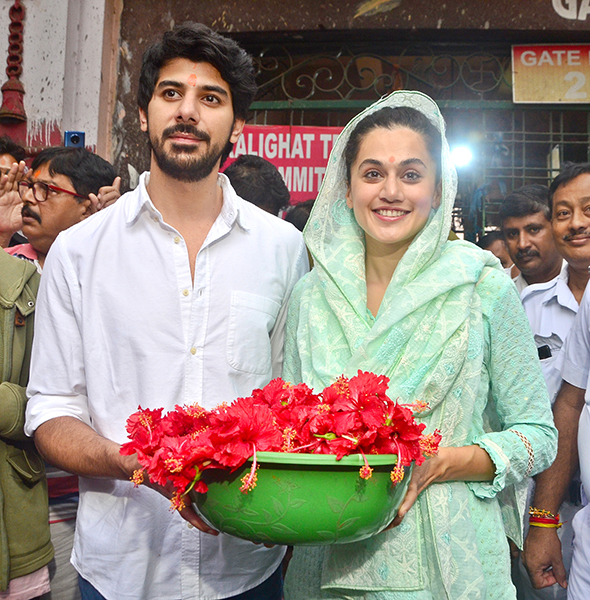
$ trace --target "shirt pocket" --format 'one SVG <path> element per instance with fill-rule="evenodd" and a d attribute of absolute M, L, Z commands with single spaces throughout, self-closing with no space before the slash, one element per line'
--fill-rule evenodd
<path fill-rule="evenodd" d="M 268 298 L 247 292 L 237 291 L 232 290 L 227 342 L 227 356 L 229 365 L 235 369 L 243 372 L 262 375 L 271 371 L 271 356 L 270 335 L 280 309 L 280 304 Z"/>

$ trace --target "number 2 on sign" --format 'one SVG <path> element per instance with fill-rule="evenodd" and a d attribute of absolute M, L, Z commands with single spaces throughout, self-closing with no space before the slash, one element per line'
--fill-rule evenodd
<path fill-rule="evenodd" d="M 587 98 L 587 92 L 580 92 L 579 90 L 585 86 L 586 81 L 586 77 L 584 73 L 577 71 L 571 71 L 565 75 L 564 79 L 569 82 L 573 81 L 574 82 L 565 94 L 564 98 L 568 100 L 578 100 L 582 99 Z"/>

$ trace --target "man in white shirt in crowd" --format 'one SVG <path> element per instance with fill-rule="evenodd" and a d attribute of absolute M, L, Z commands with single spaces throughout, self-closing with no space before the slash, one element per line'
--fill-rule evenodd
<path fill-rule="evenodd" d="M 557 276 L 545 281 L 533 281 L 521 291 L 521 299 L 529 320 L 539 352 L 539 357 L 548 388 L 550 399 L 553 403 L 561 385 L 559 353 L 573 323 L 590 275 L 588 271 L 590 264 L 590 246 L 580 242 L 577 233 L 580 219 L 584 220 L 585 216 L 579 210 L 576 204 L 582 201 L 586 194 L 590 194 L 590 163 L 565 163 L 561 171 L 552 183 L 548 198 L 548 204 L 551 214 L 549 226 L 554 248 L 563 263 Z M 543 251 L 543 255 L 548 257 L 550 262 L 557 263 L 553 257 L 553 252 Z M 509 218 L 506 231 L 511 232 Z M 543 278 L 539 268 L 537 279 Z"/>
<path fill-rule="evenodd" d="M 510 256 L 521 273 L 513 279 L 520 294 L 527 285 L 550 281 L 559 274 L 564 262 L 555 245 L 551 228 L 551 213 L 548 203 L 549 190 L 545 185 L 533 184 L 521 188 L 508 195 L 502 202 L 499 213 L 501 226 Z"/>
<path fill-rule="evenodd" d="M 555 398 L 561 384 L 561 374 L 556 365 L 559 352 L 576 315 L 578 303 L 568 285 L 568 265 L 557 249 L 565 244 L 559 240 L 561 236 L 558 223 L 552 216 L 549 187 L 540 185 L 529 185 L 517 190 L 506 197 L 500 208 L 502 227 L 511 257 L 524 271 L 514 279 L 527 314 L 539 353 L 539 358 L 551 401 Z M 513 581 L 517 588 L 520 600 L 565 600 L 565 592 L 558 585 L 549 590 L 535 590 L 517 550 L 513 549 L 516 560 L 513 571 Z M 568 525 L 559 532 L 567 551 L 565 557 L 568 570 L 571 560 L 571 549 L 572 527 Z M 569 519 L 579 508 L 579 500 L 567 498 L 560 512 Z M 525 536 L 528 529 L 528 513 L 525 517 Z M 531 480 L 529 500 L 535 491 Z M 569 181 L 567 172 L 564 177 Z M 590 253 L 588 259 L 590 265 Z"/>
<path fill-rule="evenodd" d="M 590 256 L 590 163 L 576 164 L 567 162 L 551 185 L 549 199 L 552 212 L 552 230 L 556 246 L 568 265 L 552 282 L 528 286 L 522 293 L 523 302 L 534 332 L 551 398 L 554 399 L 561 383 L 561 375 L 567 380 L 567 352 L 561 345 L 569 346 L 568 338 L 576 334 L 575 319 L 589 278 Z M 569 455 L 567 464 L 556 462 L 558 468 L 569 474 L 568 484 L 556 496 L 551 477 L 555 475 L 555 465 L 538 477 L 532 507 L 555 514 L 559 513 L 565 526 L 561 528 L 531 526 L 526 538 L 523 559 L 535 587 L 548 587 L 546 598 L 565 598 L 565 592 L 557 583 L 563 586 L 572 559 L 571 535 L 575 532 L 571 522 L 579 508 L 578 485 L 570 483 L 578 463 Z M 565 383 L 555 404 L 556 424 L 560 433 L 559 453 L 562 453 L 562 435 L 570 436 L 572 423 L 568 421 L 564 430 L 564 422 L 556 416 L 564 402 L 558 398 L 568 391 Z M 564 475 L 560 472 L 557 482 Z"/>
<path fill-rule="evenodd" d="M 26 427 L 49 462 L 80 476 L 80 503 L 72 561 L 79 573 L 82 598 L 115 600 L 234 599 L 280 600 L 281 594 L 280 568 L 284 547 L 267 548 L 213 531 L 190 507 L 171 513 L 165 491 L 133 486 L 129 479 L 139 465 L 136 456 L 121 457 L 118 447 L 126 440 L 125 421 L 140 406 L 170 410 L 177 404 L 198 403 L 207 408 L 247 395 L 281 373 L 284 323 L 291 289 L 307 269 L 307 255 L 301 234 L 295 228 L 239 198 L 219 169 L 241 132 L 256 89 L 251 58 L 234 42 L 201 25 L 186 22 L 166 33 L 144 53 L 138 95 L 140 126 L 148 135 L 151 152 L 150 172 L 142 174 L 138 188 L 122 197 L 115 205 L 61 234 L 53 245 L 45 266 L 39 298 Z"/>

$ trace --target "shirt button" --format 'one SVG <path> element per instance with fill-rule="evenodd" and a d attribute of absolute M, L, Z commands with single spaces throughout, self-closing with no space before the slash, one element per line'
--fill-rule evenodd
<path fill-rule="evenodd" d="M 185 296 L 185 297 L 189 295 L 189 291 L 190 290 L 186 289 L 182 291 L 183 296 Z"/>
<path fill-rule="evenodd" d="M 153 216 L 155 217 L 152 217 L 152 219 L 154 222 L 158 222 L 158 220 L 159 220 L 157 216 Z"/>
<path fill-rule="evenodd" d="M 174 243 L 176 244 L 180 243 L 180 238 L 179 236 L 175 236 L 174 239 Z"/>
<path fill-rule="evenodd" d="M 202 296 L 204 292 L 205 291 L 201 288 L 198 293 L 199 296 Z"/>
<path fill-rule="evenodd" d="M 195 347 L 193 347 L 190 349 L 190 353 L 193 355 L 195 355 L 197 351 Z"/>

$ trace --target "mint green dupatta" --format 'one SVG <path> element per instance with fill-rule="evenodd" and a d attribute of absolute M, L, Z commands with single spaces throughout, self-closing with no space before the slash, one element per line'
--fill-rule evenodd
<path fill-rule="evenodd" d="M 383 98 L 351 121 L 334 144 L 325 179 L 304 234 L 316 268 L 296 287 L 287 324 L 284 377 L 293 382 L 303 381 L 317 389 L 328 385 L 340 374 L 353 375 L 361 368 L 390 377 L 390 396 L 409 403 L 417 399 L 428 401 L 430 409 L 419 417 L 429 431 L 440 428 L 445 446 L 469 445 L 474 418 L 481 420 L 482 405 L 478 397 L 482 375 L 484 328 L 477 284 L 500 262 L 471 244 L 458 241 L 447 242 L 457 181 L 444 134 L 444 122 L 436 103 L 421 93 L 400 91 Z M 346 178 L 343 154 L 350 132 L 364 116 L 385 106 L 410 106 L 424 113 L 443 135 L 441 208 L 432 211 L 424 229 L 417 235 L 397 267 L 376 318 L 367 311 L 364 235 L 345 203 Z M 329 547 L 323 554 L 322 589 L 417 591 L 428 587 L 436 598 L 480 597 L 469 593 L 468 586 L 484 579 L 477 553 L 476 536 L 468 508 L 470 490 L 464 482 L 431 485 L 408 514 L 402 526 L 361 543 Z M 468 579 L 459 576 L 458 565 L 471 564 Z"/>

